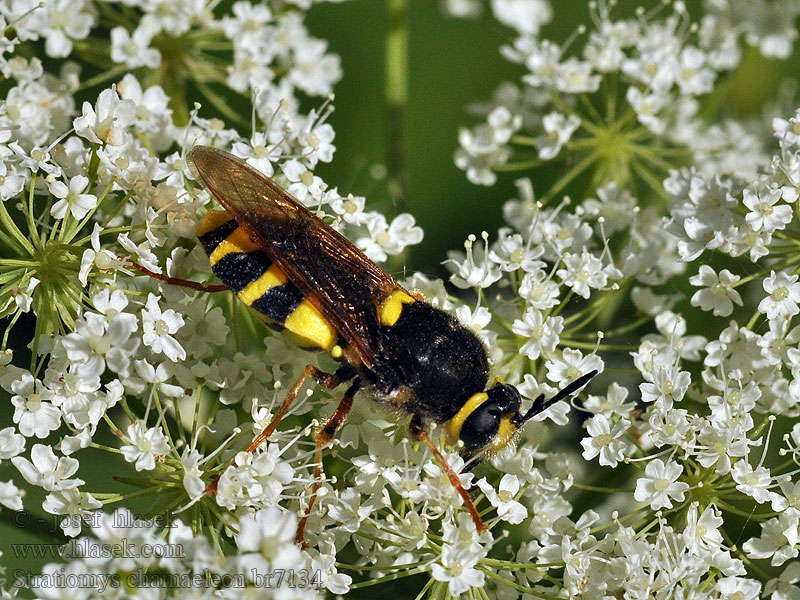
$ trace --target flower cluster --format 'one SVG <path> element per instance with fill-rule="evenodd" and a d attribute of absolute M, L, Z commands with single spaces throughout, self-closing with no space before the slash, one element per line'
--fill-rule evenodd
<path fill-rule="evenodd" d="M 737 68 L 745 43 L 779 59 L 788 55 L 795 37 L 798 2 L 707 0 L 696 24 L 680 1 L 617 18 L 614 2 L 591 3 L 593 25 L 562 45 L 541 37 L 542 26 L 558 16 L 546 0 L 491 0 L 491 10 L 517 37 L 502 52 L 525 70 L 519 83 L 502 85 L 484 111 L 486 122 L 461 132 L 455 160 L 473 182 L 492 185 L 498 173 L 568 163 L 564 175 L 536 196 L 531 176 L 517 179 L 518 196 L 503 203 L 504 227 L 472 237 L 444 262 L 462 299 L 449 295 L 443 283 L 416 273 L 401 283 L 470 326 L 488 348 L 493 374 L 518 387 L 525 409 L 593 370 L 601 374 L 571 405 L 562 400 L 532 419 L 513 447 L 468 465 L 436 429 L 431 434 L 490 528 L 480 533 L 448 475 L 425 447 L 406 436 L 409 423 L 374 403 L 358 401 L 326 453 L 327 473 L 308 513 L 309 490 L 319 478 L 313 433 L 329 414 L 336 392 L 302 391 L 268 441 L 251 453 L 245 450 L 273 419 L 287 391 L 309 361 L 328 372 L 337 369 L 331 357 L 304 355 L 224 292 L 211 294 L 208 260 L 193 238 L 200 218 L 214 206 L 185 159 L 196 143 L 225 148 L 268 175 L 379 263 L 421 240 L 422 232 L 409 213 L 390 219 L 366 208 L 366 200 L 328 186 L 314 171 L 333 157 L 332 86 L 342 76 L 338 58 L 306 30 L 303 16 L 314 0 L 217 3 L 151 0 L 119 2 L 0 0 L 0 69 L 8 90 L 0 112 L 0 313 L 5 325 L 0 356 L 0 388 L 11 400 L 13 420 L 0 429 L 0 505 L 56 515 L 65 541 L 61 561 L 48 563 L 37 577 L 7 582 L 9 596 L 28 586 L 41 597 L 102 596 L 110 587 L 131 597 L 152 597 L 153 589 L 196 597 L 322 597 L 425 573 L 420 596 L 516 597 L 797 598 L 800 578 L 800 424 L 800 288 L 797 249 L 800 184 L 800 113 L 774 118 L 770 128 L 702 118 L 700 108 L 725 74 Z M 113 464 L 118 482 L 103 488 L 93 472 L 99 452 Z M 450 14 L 473 17 L 483 6 L 478 0 L 447 0 Z M 573 444 L 554 431 L 570 432 L 570 409 L 584 416 Z M 131 514 L 140 496 L 149 499 L 147 514 Z M 253 107 L 248 121 L 230 107 L 237 103 Z M 302 545 L 294 537 L 305 517 Z"/>
<path fill-rule="evenodd" d="M 539 2 L 491 2 L 495 16 L 519 34 L 504 56 L 526 67 L 519 84 L 503 84 L 491 102 L 480 107 L 487 120 L 473 129 L 462 129 L 455 160 L 472 182 L 491 186 L 501 172 L 532 170 L 566 159 L 565 173 L 536 198 L 529 178 L 519 180 L 520 197 L 504 204 L 505 227 L 479 251 L 470 238 L 465 255 L 451 257 L 452 284 L 476 290 L 480 325 L 498 366 L 532 400 L 543 390 L 543 378 L 561 385 L 588 369 L 613 366 L 620 372 L 602 393 L 574 403 L 587 416 L 579 453 L 545 454 L 542 472 L 533 476 L 522 452 L 494 460 L 501 471 L 526 475 L 531 537 L 508 558 L 510 565 L 548 563 L 569 595 L 644 597 L 796 597 L 800 571 L 798 552 L 797 458 L 800 429 L 794 422 L 800 412 L 799 325 L 800 286 L 796 269 L 798 130 L 800 114 L 745 129 L 736 120 L 710 121 L 699 110 L 725 72 L 737 68 L 745 42 L 770 57 L 788 57 L 800 4 L 748 2 L 707 2 L 701 22 L 694 24 L 681 1 L 629 18 L 614 18 L 615 3 L 592 3 L 593 28 L 560 45 L 539 36 L 540 27 L 554 15 Z M 531 565 L 521 585 L 532 595 L 555 591 Z M 611 470 L 592 473 L 580 459 L 615 469 L 614 481 L 631 480 L 630 493 L 609 484 Z M 588 492 L 608 493 L 608 502 L 587 501 Z M 454 15 L 469 16 L 462 3 L 450 3 Z M 784 432 L 782 444 L 773 442 L 775 429 Z"/>

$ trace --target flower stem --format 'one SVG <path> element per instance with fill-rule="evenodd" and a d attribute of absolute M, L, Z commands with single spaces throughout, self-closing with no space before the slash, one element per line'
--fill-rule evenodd
<path fill-rule="evenodd" d="M 387 178 L 390 194 L 394 201 L 398 211 L 403 211 L 407 196 L 407 177 L 405 159 L 406 150 L 405 125 L 408 91 L 408 0 L 387 0 L 387 33 L 385 45 L 385 78 L 384 94 L 386 105 L 385 121 Z"/>

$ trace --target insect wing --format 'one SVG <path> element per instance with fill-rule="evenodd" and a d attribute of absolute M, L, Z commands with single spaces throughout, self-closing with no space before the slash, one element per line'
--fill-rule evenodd
<path fill-rule="evenodd" d="M 284 190 L 261 173 L 227 152 L 204 146 L 197 146 L 191 150 L 190 156 L 201 181 L 209 191 L 271 259 L 332 324 L 349 345 L 357 350 L 360 360 L 367 366 L 374 366 L 381 354 L 377 306 L 395 290 L 400 288 L 391 276 L 370 260 L 347 239 L 315 216 Z"/>

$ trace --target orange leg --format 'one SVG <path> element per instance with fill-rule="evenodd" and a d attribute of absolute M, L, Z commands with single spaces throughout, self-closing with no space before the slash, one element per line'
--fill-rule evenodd
<path fill-rule="evenodd" d="M 154 272 L 128 258 L 120 257 L 126 261 L 126 265 L 131 267 L 153 278 L 173 285 L 177 285 L 194 289 L 199 291 L 212 292 L 224 291 L 230 289 L 226 286 L 221 284 L 206 284 L 179 278 L 175 278 Z"/>
<path fill-rule="evenodd" d="M 304 540 L 303 535 L 309 515 L 315 503 L 319 489 L 322 485 L 324 474 L 322 459 L 322 449 L 332 441 L 336 432 L 345 420 L 351 409 L 354 396 L 361 384 L 360 380 L 356 379 L 345 393 L 336 410 L 317 433 L 315 437 L 316 444 L 314 482 L 312 489 L 312 493 L 304 514 L 299 523 L 296 533 L 296 542 L 301 544 L 304 549 L 308 545 Z"/>
<path fill-rule="evenodd" d="M 288 410 L 290 406 L 297 396 L 306 379 L 310 376 L 314 378 L 319 384 L 326 388 L 332 388 L 338 385 L 341 381 L 340 377 L 335 374 L 326 373 L 311 364 L 306 367 L 287 393 L 281 406 L 272 420 L 247 448 L 245 452 L 253 452 L 271 436 Z M 216 493 L 220 475 L 209 484 L 205 491 L 208 494 L 214 496 Z"/>
<path fill-rule="evenodd" d="M 470 513 L 478 533 L 483 533 L 488 531 L 488 526 L 482 521 L 478 512 L 468 492 L 463 486 L 459 477 L 436 447 L 430 438 L 426 430 L 412 421 L 412 433 L 417 439 L 422 441 L 431 451 L 443 472 L 446 474 L 450 482 L 460 495 Z"/>

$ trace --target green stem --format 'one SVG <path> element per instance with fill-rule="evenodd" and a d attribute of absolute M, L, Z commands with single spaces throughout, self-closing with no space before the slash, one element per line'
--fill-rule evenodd
<path fill-rule="evenodd" d="M 405 159 L 406 153 L 405 125 L 408 91 L 408 0 L 387 0 L 386 8 L 388 28 L 385 45 L 385 77 L 384 94 L 386 105 L 386 115 L 385 120 L 387 180 L 390 194 L 398 211 L 404 210 L 407 197 L 407 179 Z"/>
<path fill-rule="evenodd" d="M 75 91 L 78 92 L 104 83 L 109 80 L 113 79 L 129 71 L 129 67 L 125 63 L 112 68 L 94 77 L 88 79 L 82 82 Z"/>

